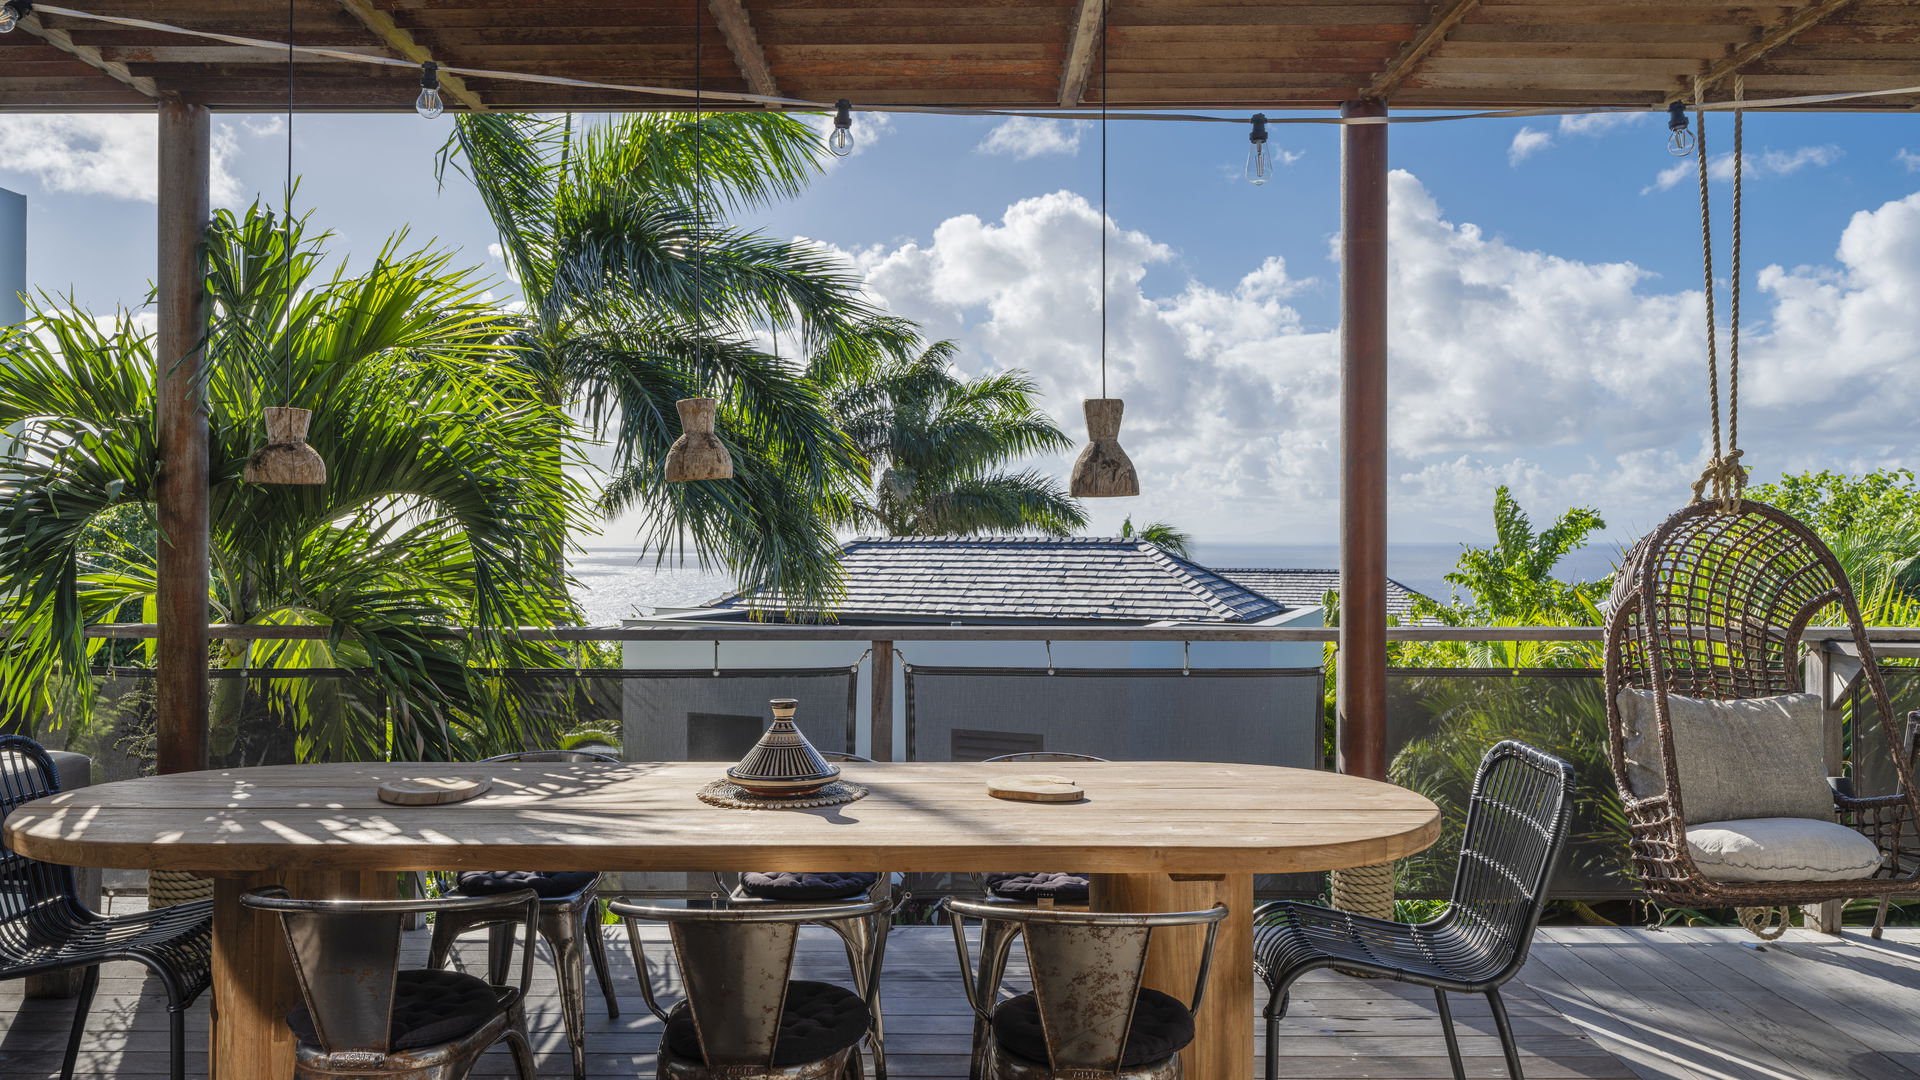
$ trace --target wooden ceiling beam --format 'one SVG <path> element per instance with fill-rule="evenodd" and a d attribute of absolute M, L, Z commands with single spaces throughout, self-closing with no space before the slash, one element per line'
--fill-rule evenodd
<path fill-rule="evenodd" d="M 1100 45 L 1099 38 L 1105 0 L 1079 0 L 1069 36 L 1058 96 L 1058 105 L 1067 108 L 1078 106 L 1083 98 L 1090 78 L 1096 47 Z"/>
<path fill-rule="evenodd" d="M 1438 4 L 1430 18 L 1392 61 L 1372 79 L 1361 95 L 1362 100 L 1386 100 L 1446 38 L 1448 34 L 1478 6 L 1479 0 L 1445 0 Z"/>
<path fill-rule="evenodd" d="M 56 49 L 91 67 L 124 86 L 150 99 L 158 100 L 163 96 L 153 79 L 133 74 L 125 64 L 106 59 L 97 47 L 75 43 L 67 31 L 45 25 L 41 18 L 31 18 L 18 23 L 19 29 L 40 39 Z"/>
<path fill-rule="evenodd" d="M 1797 36 L 1849 5 L 1854 0 L 1820 0 L 1797 10 L 1784 21 L 1762 31 L 1759 37 L 1707 67 L 1698 77 L 1700 89 L 1708 89 L 1757 62 L 1794 40 Z M 1683 79 L 1683 88 L 1667 96 L 1666 103 L 1691 100 L 1696 89 L 1692 79 Z"/>
<path fill-rule="evenodd" d="M 720 29 L 739 71 L 752 93 L 769 96 L 779 96 L 778 84 L 742 0 L 709 0 L 709 7 Z"/>
<path fill-rule="evenodd" d="M 378 8 L 369 0 L 340 0 L 342 8 L 403 58 L 419 63 L 435 60 L 431 52 L 419 43 L 410 32 L 396 23 L 390 15 Z M 472 112 L 489 111 L 486 102 L 457 75 L 441 71 L 438 80 L 443 94 Z"/>

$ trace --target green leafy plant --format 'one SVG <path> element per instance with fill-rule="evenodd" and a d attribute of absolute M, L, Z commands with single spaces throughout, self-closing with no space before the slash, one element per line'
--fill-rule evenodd
<path fill-rule="evenodd" d="M 722 213 L 792 196 L 821 168 L 819 136 L 798 118 L 770 113 L 640 113 L 577 131 L 570 119 L 492 112 L 460 117 L 442 160 L 473 181 L 499 233 L 501 248 L 525 304 L 523 323 L 502 343 L 551 407 L 579 409 L 595 437 L 611 437 L 616 465 L 598 500 L 605 514 L 644 510 L 643 542 L 665 556 L 691 545 L 704 566 L 717 560 L 745 586 L 807 611 L 828 610 L 841 589 L 835 523 L 846 520 L 866 469 L 855 444 L 842 432 L 818 387 L 757 341 L 762 331 L 789 335 L 808 350 L 825 347 L 874 317 L 848 268 L 817 245 L 772 239 L 729 225 Z M 680 431 L 674 401 L 700 395 L 719 400 L 717 431 L 734 459 L 733 479 L 666 483 L 664 457 Z"/>
<path fill-rule="evenodd" d="M 816 352 L 809 365 L 809 376 L 823 386 L 834 414 L 870 464 L 869 481 L 851 507 L 852 522 L 894 535 L 961 535 L 1032 532 L 1066 535 L 1085 525 L 1085 514 L 1055 478 L 1035 470 L 1013 471 L 1005 466 L 1022 456 L 1071 448 L 1072 441 L 1035 402 L 1035 386 L 1026 373 L 1015 370 L 969 379 L 955 369 L 956 346 L 950 341 L 923 344 L 909 324 L 897 319 L 879 319 Z"/>
<path fill-rule="evenodd" d="M 518 325 L 485 301 L 482 283 L 438 251 L 409 248 L 396 236 L 363 272 L 321 274 L 325 238 L 256 207 L 241 215 L 220 212 L 208 233 L 208 297 L 212 314 L 204 389 L 210 422 L 210 526 L 213 550 L 208 619 L 222 623 L 314 629 L 315 638 L 217 643 L 208 663 L 253 677 L 217 681 L 212 723 L 215 754 L 234 751 L 247 717 L 264 710 L 283 730 L 301 760 L 464 756 L 519 744 L 524 727 L 512 689 L 474 676 L 475 665 L 543 662 L 547 652 L 498 633 L 510 627 L 572 621 L 561 559 L 580 490 L 566 475 L 572 449 L 567 421 L 505 347 Z M 99 319 L 43 296 L 20 331 L 0 342 L 0 425 L 15 433 L 0 466 L 0 593 L 4 598 L 0 709 L 26 727 L 57 720 L 89 702 L 91 663 L 145 659 L 146 646 L 113 648 L 83 636 L 88 623 L 152 619 L 155 594 L 156 403 L 154 338 L 130 311 Z M 245 483 L 242 466 L 262 440 L 261 406 L 290 405 L 314 410 L 308 441 L 327 460 L 328 483 L 307 488 Z M 351 668 L 353 678 L 272 679 L 276 669 Z M 442 632 L 460 624 L 481 630 L 464 641 Z"/>
<path fill-rule="evenodd" d="M 1120 532 L 1121 538 L 1138 538 L 1154 544 L 1169 553 L 1182 558 L 1191 558 L 1193 540 L 1191 535 L 1166 522 L 1149 522 L 1136 528 L 1130 515 L 1123 522 Z"/>

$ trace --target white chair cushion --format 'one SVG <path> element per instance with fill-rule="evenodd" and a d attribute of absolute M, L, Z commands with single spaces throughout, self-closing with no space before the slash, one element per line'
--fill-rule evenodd
<path fill-rule="evenodd" d="M 1683 808 L 1689 824 L 1756 818 L 1793 817 L 1832 820 L 1835 811 L 1824 765 L 1822 705 L 1818 694 L 1789 694 L 1765 698 L 1716 701 L 1673 695 L 1667 696 Z M 1644 797 L 1664 789 L 1653 693 L 1624 688 L 1618 702 L 1624 723 L 1628 781 L 1635 793 Z"/>
<path fill-rule="evenodd" d="M 1859 833 L 1835 822 L 1803 818 L 1773 817 L 1703 823 L 1686 828 L 1689 851 L 1700 871 L 1709 879 L 1733 882 L 1819 881 L 1867 879 L 1882 863 L 1882 854 L 1875 843 Z"/>

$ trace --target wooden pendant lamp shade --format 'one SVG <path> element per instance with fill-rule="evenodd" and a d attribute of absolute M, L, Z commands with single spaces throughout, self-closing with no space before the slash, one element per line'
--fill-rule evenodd
<path fill-rule="evenodd" d="M 264 411 L 268 442 L 250 456 L 244 470 L 244 478 L 251 483 L 293 485 L 321 485 L 327 481 L 326 464 L 320 454 L 304 440 L 312 417 L 311 410 L 286 407 L 266 407 Z"/>
<path fill-rule="evenodd" d="M 715 433 L 716 399 L 704 398 L 680 399 L 676 404 L 683 432 L 670 447 L 665 464 L 665 479 L 670 482 L 729 479 L 733 477 L 733 466 L 729 452 Z"/>
<path fill-rule="evenodd" d="M 1124 403 L 1120 398 L 1096 398 L 1083 401 L 1089 441 L 1078 457 L 1071 473 L 1070 494 L 1077 498 L 1138 496 L 1140 488 L 1135 467 L 1118 441 Z"/>

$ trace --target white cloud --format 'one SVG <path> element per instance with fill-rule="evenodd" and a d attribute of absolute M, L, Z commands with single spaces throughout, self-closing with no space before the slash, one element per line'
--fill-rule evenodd
<path fill-rule="evenodd" d="M 1508 150 L 1509 165 L 1516 165 L 1551 145 L 1554 137 L 1548 132 L 1528 126 L 1523 128 L 1514 135 Z"/>
<path fill-rule="evenodd" d="M 1620 535 L 1652 525 L 1683 500 L 1704 456 L 1702 304 L 1698 290 L 1662 288 L 1658 277 L 1631 263 L 1588 263 L 1514 245 L 1473 223 L 1450 221 L 1414 175 L 1396 171 L 1390 187 L 1393 506 L 1397 520 L 1449 531 L 1482 530 L 1492 485 L 1505 482 L 1543 511 L 1576 503 L 1598 505 Z M 1122 439 L 1142 471 L 1144 499 L 1124 505 L 1090 505 L 1096 530 L 1116 526 L 1122 512 L 1177 521 L 1214 541 L 1323 535 L 1337 507 L 1339 330 L 1306 324 L 1294 304 L 1301 291 L 1322 286 L 1273 256 L 1222 288 L 1192 281 L 1170 290 L 1143 290 L 1149 268 L 1164 276 L 1178 253 L 1142 232 L 1108 224 L 1108 388 L 1129 403 Z M 1759 297 L 1749 297 L 1742 431 L 1763 478 L 1780 469 L 1898 461 L 1920 432 L 1920 387 L 1903 376 L 1920 363 L 1909 298 L 1920 291 L 1920 194 L 1857 215 L 1842 237 L 1835 266 L 1761 271 Z M 945 220 L 928 240 L 853 253 L 877 301 L 962 344 L 962 362 L 973 371 L 1020 367 L 1033 373 L 1057 417 L 1078 436 L 1077 400 L 1099 389 L 1098 211 L 1078 194 L 1064 191 L 1015 202 L 996 221 L 970 215 Z M 1066 457 L 1035 464 L 1063 474 Z"/>
<path fill-rule="evenodd" d="M 975 149 L 981 153 L 1010 156 L 1023 161 L 1048 154 L 1071 156 L 1078 153 L 1084 134 L 1091 126 L 1090 122 L 1042 119 L 1031 117 L 1015 116 L 1006 119 L 995 126 Z"/>
<path fill-rule="evenodd" d="M 1897 151 L 1894 159 L 1896 163 L 1903 165 L 1908 172 L 1920 172 L 1920 155 L 1904 148 Z"/>
<path fill-rule="evenodd" d="M 1843 152 L 1837 145 L 1823 144 L 1799 147 L 1789 150 L 1768 149 L 1758 154 L 1747 153 L 1742 160 L 1746 177 L 1753 178 L 1788 175 L 1807 167 L 1826 167 L 1837 161 Z M 1659 173 L 1652 184 L 1642 189 L 1642 195 L 1671 189 L 1685 179 L 1697 176 L 1698 162 L 1690 159 L 1673 164 Z M 1729 182 L 1733 179 L 1734 159 L 1731 151 L 1712 156 L 1708 166 L 1709 180 L 1716 182 Z"/>
<path fill-rule="evenodd" d="M 1560 116 L 1557 128 L 1562 135 L 1589 136 L 1600 136 L 1625 127 L 1639 125 L 1649 114 L 1645 111 L 1600 112 Z"/>
<path fill-rule="evenodd" d="M 1560 136 L 1597 137 L 1622 128 L 1639 124 L 1647 114 L 1642 111 L 1624 111 L 1575 114 L 1559 117 L 1557 129 Z M 1556 141 L 1554 134 L 1542 129 L 1526 126 L 1516 133 L 1509 146 L 1508 154 L 1510 165 L 1516 166 L 1523 161 L 1554 145 Z"/>
<path fill-rule="evenodd" d="M 156 200 L 157 119 L 151 115 L 125 114 L 0 114 L 0 171 L 28 175 L 50 192 L 107 197 L 152 202 Z M 211 137 L 211 195 L 216 206 L 231 206 L 241 197 L 240 185 L 229 168 L 239 149 L 235 124 L 223 121 L 214 127 Z M 248 122 L 247 131 L 259 135 L 271 133 Z"/>

